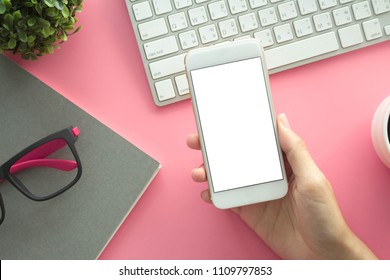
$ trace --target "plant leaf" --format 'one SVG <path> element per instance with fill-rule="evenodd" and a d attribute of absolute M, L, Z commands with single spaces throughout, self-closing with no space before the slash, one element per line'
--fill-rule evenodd
<path fill-rule="evenodd" d="M 11 2 L 9 1 L 11 0 L 0 0 L 0 14 L 3 14 L 7 12 L 12 6 Z"/>
<path fill-rule="evenodd" d="M 52 0 L 44 0 L 44 3 L 49 7 L 54 7 L 54 1 Z"/>
<path fill-rule="evenodd" d="M 9 14 L 6 14 L 4 17 L 4 24 L 6 24 L 11 30 L 13 27 L 13 16 Z"/>
<path fill-rule="evenodd" d="M 36 23 L 36 18 L 32 17 L 33 18 L 29 18 L 27 22 L 27 25 L 31 27 L 35 25 Z"/>
<path fill-rule="evenodd" d="M 47 47 L 47 51 L 50 55 L 51 54 L 54 52 L 54 49 L 52 45 L 48 45 Z"/>
<path fill-rule="evenodd" d="M 14 49 L 16 46 L 16 42 L 15 38 L 11 37 L 9 41 L 8 42 L 8 48 L 10 49 Z"/>
<path fill-rule="evenodd" d="M 54 0 L 54 5 L 58 10 L 62 10 L 64 8 L 64 4 L 58 0 Z"/>
<path fill-rule="evenodd" d="M 36 11 L 39 15 L 42 15 L 42 9 L 40 5 L 39 4 L 35 4 L 34 7 Z"/>
<path fill-rule="evenodd" d="M 64 6 L 61 12 L 64 17 L 67 18 L 69 17 L 69 8 L 68 10 L 67 6 Z"/>
<path fill-rule="evenodd" d="M 65 31 L 62 31 L 61 34 L 61 39 L 63 42 L 67 41 L 68 37 Z"/>
<path fill-rule="evenodd" d="M 6 12 L 7 8 L 5 4 L 4 5 L 3 1 L 0 1 L 0 14 L 4 14 Z"/>
<path fill-rule="evenodd" d="M 36 37 L 35 35 L 29 35 L 28 38 L 28 43 L 31 43 L 35 41 Z"/>
<path fill-rule="evenodd" d="M 59 13 L 57 9 L 53 7 L 49 8 L 45 10 L 46 15 L 52 18 L 57 17 Z"/>
<path fill-rule="evenodd" d="M 18 22 L 22 17 L 22 15 L 20 11 L 21 10 L 18 10 L 14 12 L 12 16 L 13 16 L 13 20 L 14 22 Z"/>
<path fill-rule="evenodd" d="M 1 28 L 0 26 L 0 36 L 5 37 L 9 35 L 9 31 L 5 28 Z"/>
<path fill-rule="evenodd" d="M 18 29 L 17 31 L 19 36 L 20 41 L 24 42 L 25 44 L 28 40 L 28 38 L 26 32 L 23 30 Z"/>
<path fill-rule="evenodd" d="M 38 20 L 42 25 L 44 27 L 50 27 L 50 22 L 47 20 L 43 18 L 38 18 Z"/>

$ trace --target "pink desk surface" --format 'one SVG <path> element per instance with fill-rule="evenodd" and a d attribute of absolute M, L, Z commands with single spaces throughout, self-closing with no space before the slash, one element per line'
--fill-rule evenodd
<path fill-rule="evenodd" d="M 101 255 L 100 259 L 273 259 L 278 257 L 232 212 L 219 210 L 201 201 L 199 194 L 207 185 L 193 183 L 190 175 L 192 168 L 201 165 L 201 154 L 186 148 L 185 137 L 196 130 L 191 104 L 189 100 L 162 108 L 156 107 L 149 92 L 147 81 L 124 0 L 107 1 L 103 0 L 86 0 L 82 13 L 77 16 L 83 28 L 52 55 L 44 57 L 35 62 L 13 58 L 22 66 L 143 150 L 161 162 L 163 168 Z M 390 41 L 378 45 L 270 76 L 276 113 L 286 112 L 292 127 L 304 138 L 316 161 L 331 181 L 344 216 L 350 226 L 380 258 L 390 259 L 390 171 L 381 163 L 372 146 L 370 136 L 371 121 L 377 106 L 390 92 Z"/>

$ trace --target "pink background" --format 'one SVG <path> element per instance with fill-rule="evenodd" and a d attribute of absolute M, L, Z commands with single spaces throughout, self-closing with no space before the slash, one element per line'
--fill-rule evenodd
<path fill-rule="evenodd" d="M 46 56 L 35 62 L 14 58 L 20 65 L 162 163 L 163 168 L 115 235 L 102 254 L 100 259 L 273 259 L 278 257 L 232 212 L 219 210 L 201 201 L 199 194 L 207 185 L 193 183 L 190 175 L 193 167 L 199 166 L 202 162 L 200 153 L 186 148 L 185 137 L 196 130 L 191 104 L 188 100 L 162 108 L 156 107 L 149 92 L 147 81 L 124 0 L 87 0 L 84 5 L 83 12 L 77 15 L 83 30 L 73 36 L 52 55 Z M 286 112 L 293 128 L 304 138 L 316 161 L 332 183 L 343 214 L 351 228 L 381 258 L 390 259 L 390 171 L 381 163 L 372 146 L 370 136 L 370 127 L 373 114 L 382 100 L 390 94 L 390 41 L 378 45 L 270 76 L 276 113 Z"/>

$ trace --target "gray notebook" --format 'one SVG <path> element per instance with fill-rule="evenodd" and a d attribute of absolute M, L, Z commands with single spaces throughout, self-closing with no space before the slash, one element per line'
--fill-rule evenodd
<path fill-rule="evenodd" d="M 23 149 L 38 140 L 50 134 L 73 125 L 78 127 L 81 133 L 75 145 L 81 160 L 83 172 L 79 182 L 63 194 L 48 201 L 38 202 L 29 199 L 7 182 L 0 183 L 0 191 L 3 197 L 6 213 L 4 222 L 0 227 L 0 259 L 96 259 L 100 254 L 159 170 L 161 164 L 127 141 L 7 58 L 0 54 L 0 165 Z"/>

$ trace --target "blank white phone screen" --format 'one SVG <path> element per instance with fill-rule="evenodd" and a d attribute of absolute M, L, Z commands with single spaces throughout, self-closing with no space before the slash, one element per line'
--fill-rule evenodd
<path fill-rule="evenodd" d="M 254 58 L 246 60 L 193 70 L 191 74 L 194 89 L 193 96 L 197 106 L 207 161 L 210 171 L 210 178 L 215 192 L 224 191 L 283 179 L 283 175 L 276 139 L 263 71 L 260 58 Z"/>

